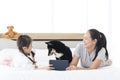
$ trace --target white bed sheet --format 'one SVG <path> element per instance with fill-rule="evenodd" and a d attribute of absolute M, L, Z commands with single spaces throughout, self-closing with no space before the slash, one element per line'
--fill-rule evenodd
<path fill-rule="evenodd" d="M 0 80 L 120 80 L 120 71 L 116 68 L 111 67 L 107 67 L 105 68 L 94 70 L 83 70 L 75 71 L 77 70 L 71 71 L 55 71 L 39 70 L 24 70 L 20 71 L 20 70 L 9 69 L 3 70 L 5 69 L 0 69 Z"/>
<path fill-rule="evenodd" d="M 105 67 L 94 70 L 81 70 L 65 71 L 58 71 L 50 70 L 52 71 L 42 70 L 18 70 L 12 67 L 8 67 L 8 66 L 1 65 L 0 68 L 0 80 L 120 80 L 120 69 L 118 68 L 116 68 L 112 66 Z M 38 57 L 40 60 L 40 64 L 42 65 L 46 65 L 48 64 L 48 60 L 50 59 L 54 59 L 54 56 L 49 57 L 48 55 L 47 57 L 47 49 L 41 49 L 43 50 L 37 49 L 35 49 L 37 53 Z M 2 60 L 7 57 L 11 57 L 16 53 L 17 49 L 5 49 L 0 51 L 0 60 Z"/>

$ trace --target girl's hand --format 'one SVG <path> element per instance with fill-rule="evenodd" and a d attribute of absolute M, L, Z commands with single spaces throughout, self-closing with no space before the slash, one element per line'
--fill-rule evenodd
<path fill-rule="evenodd" d="M 55 68 L 50 66 L 46 66 L 41 69 L 50 70 L 54 69 Z"/>
<path fill-rule="evenodd" d="M 34 68 L 36 69 L 40 69 L 47 70 L 51 70 L 55 68 L 51 65 L 47 66 L 41 67 Z"/>

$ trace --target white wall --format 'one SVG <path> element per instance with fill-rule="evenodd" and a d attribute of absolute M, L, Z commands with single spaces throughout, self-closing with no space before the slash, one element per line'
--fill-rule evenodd
<path fill-rule="evenodd" d="M 112 44 L 113 42 L 112 49 L 112 57 L 114 62 L 114 66 L 115 65 L 118 67 L 120 67 L 120 46 L 119 41 L 120 43 L 120 38 L 119 33 L 120 35 L 120 28 L 119 30 L 120 24 L 120 8 L 119 10 L 120 6 L 120 0 L 112 0 L 112 42 L 113 40 Z"/>
<path fill-rule="evenodd" d="M 13 25 L 15 28 L 14 30 L 18 32 L 41 32 L 39 33 L 46 32 L 61 32 L 66 33 L 71 32 L 75 33 L 84 32 L 90 28 L 96 28 L 101 30 L 101 27 L 105 27 L 104 32 L 108 33 L 108 20 L 109 14 L 108 16 L 109 11 L 108 6 L 109 8 L 109 0 L 0 0 L 0 8 L 1 12 L 0 19 L 1 23 L 0 24 L 1 29 L 0 32 L 5 32 L 7 31 L 6 27 L 9 25 Z"/>
<path fill-rule="evenodd" d="M 118 34 L 120 34 L 119 28 L 120 24 L 119 25 L 120 13 L 119 9 L 120 5 L 120 1 L 118 0 L 0 0 L 0 33 L 3 32 L 3 33 L 7 31 L 6 26 L 11 25 L 12 25 L 16 28 L 14 30 L 18 32 L 38 32 L 42 33 L 43 32 L 47 33 L 51 32 L 56 33 L 60 32 L 61 33 L 69 33 L 67 32 L 76 33 L 80 33 L 85 32 L 89 29 L 91 28 L 95 28 L 99 30 L 105 34 L 107 38 L 108 44 L 108 49 L 114 65 L 120 67 L 120 62 L 119 55 L 120 57 L 119 44 L 120 38 Z"/>
<path fill-rule="evenodd" d="M 7 31 L 6 26 L 11 25 L 12 25 L 16 28 L 14 30 L 18 32 L 42 32 L 46 31 L 47 32 L 51 32 L 51 17 L 52 11 L 51 2 L 52 4 L 51 0 L 0 0 L 0 28 L 1 28 L 0 32 L 3 32 Z M 38 29 L 39 28 L 41 29 Z"/>

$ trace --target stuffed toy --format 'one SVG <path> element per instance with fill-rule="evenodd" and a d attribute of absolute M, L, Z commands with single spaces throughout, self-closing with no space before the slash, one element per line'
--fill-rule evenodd
<path fill-rule="evenodd" d="M 12 30 L 15 28 L 12 26 L 7 26 L 8 32 L 6 32 L 4 36 L 6 37 L 4 38 L 16 38 L 20 35 L 16 32 Z"/>

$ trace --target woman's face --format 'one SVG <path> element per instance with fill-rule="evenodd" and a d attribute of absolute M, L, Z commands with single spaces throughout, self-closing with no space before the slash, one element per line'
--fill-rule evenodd
<path fill-rule="evenodd" d="M 28 46 L 30 47 L 23 47 L 23 49 L 26 54 L 31 53 L 32 47 L 32 43 Z"/>
<path fill-rule="evenodd" d="M 84 46 L 87 48 L 95 47 L 96 43 L 96 39 L 92 40 L 91 36 L 89 31 L 87 31 L 84 36 L 83 43 L 84 41 Z"/>

